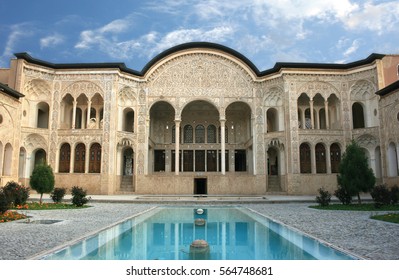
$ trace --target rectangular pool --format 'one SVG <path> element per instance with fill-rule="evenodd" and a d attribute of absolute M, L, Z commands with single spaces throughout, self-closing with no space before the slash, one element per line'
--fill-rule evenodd
<path fill-rule="evenodd" d="M 45 257 L 42 259 L 55 260 L 74 260 L 78 259 L 95 260 L 187 260 L 198 259 L 221 260 L 307 260 L 314 259 L 333 260 L 354 259 L 354 257 L 328 246 L 317 240 L 253 212 L 245 208 L 237 207 L 207 207 L 160 207 L 125 221 Z"/>

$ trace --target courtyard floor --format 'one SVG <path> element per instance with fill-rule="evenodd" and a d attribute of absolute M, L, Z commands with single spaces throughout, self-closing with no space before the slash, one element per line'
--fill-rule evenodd
<path fill-rule="evenodd" d="M 30 221 L 39 220 L 62 220 L 53 224 L 43 224 L 27 223 L 22 220 L 0 224 L 0 259 L 8 260 L 31 259 L 62 245 L 91 234 L 110 225 L 127 218 L 165 202 L 170 203 L 178 201 L 183 204 L 202 203 L 208 205 L 215 205 L 216 201 L 234 205 L 240 204 L 275 220 L 306 233 L 325 242 L 366 259 L 379 260 L 399 260 L 399 224 L 394 224 L 373 220 L 368 218 L 376 212 L 350 211 L 327 211 L 308 208 L 309 205 L 314 205 L 314 197 L 278 196 L 254 197 L 192 197 L 126 196 L 94 196 L 89 204 L 91 207 L 74 210 L 58 210 L 20 211 L 30 216 Z"/>

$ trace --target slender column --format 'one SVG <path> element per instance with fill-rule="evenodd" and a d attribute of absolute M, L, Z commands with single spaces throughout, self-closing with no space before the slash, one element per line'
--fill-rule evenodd
<path fill-rule="evenodd" d="M 73 102 L 73 108 L 72 123 L 72 129 L 75 129 L 76 115 L 77 102 L 75 99 Z"/>
<path fill-rule="evenodd" d="M 315 129 L 320 129 L 320 116 L 319 111 L 316 110 L 315 123 Z"/>
<path fill-rule="evenodd" d="M 324 102 L 325 106 L 325 117 L 326 125 L 326 129 L 329 129 L 330 125 L 329 127 L 329 118 L 328 105 L 328 101 L 326 101 Z"/>
<path fill-rule="evenodd" d="M 100 110 L 98 109 L 96 109 L 96 129 L 99 129 L 100 127 Z"/>
<path fill-rule="evenodd" d="M 314 117 L 313 104 L 313 100 L 310 100 L 310 106 L 311 122 L 311 129 L 314 129 L 314 123 L 315 125 L 314 121 Z"/>
<path fill-rule="evenodd" d="M 180 153 L 179 153 L 180 135 L 180 126 L 181 120 L 176 119 L 175 122 L 175 175 L 179 175 L 179 165 L 180 165 L 179 161 L 180 157 L 179 158 Z"/>
<path fill-rule="evenodd" d="M 306 120 L 305 113 L 306 109 L 302 110 L 301 111 L 301 125 L 302 123 L 301 127 L 302 129 L 306 129 Z"/>
<path fill-rule="evenodd" d="M 70 162 L 70 168 L 69 173 L 74 173 L 74 169 L 75 155 L 75 151 L 76 147 L 71 146 Z"/>
<path fill-rule="evenodd" d="M 86 145 L 85 163 L 85 169 L 84 173 L 89 173 L 89 168 L 90 152 L 90 145 Z"/>
<path fill-rule="evenodd" d="M 311 172 L 312 174 L 316 174 L 316 160 L 315 147 L 313 146 L 311 146 Z"/>
<path fill-rule="evenodd" d="M 331 168 L 331 157 L 330 146 L 327 145 L 326 152 L 326 158 L 327 174 L 331 174 L 332 173 Z"/>
<path fill-rule="evenodd" d="M 225 119 L 220 119 L 221 131 L 221 167 L 221 171 L 222 175 L 225 175 L 226 171 L 225 161 Z"/>
<path fill-rule="evenodd" d="M 91 101 L 88 101 L 87 116 L 87 123 L 86 128 L 89 128 L 90 120 L 91 102 L 92 103 Z"/>

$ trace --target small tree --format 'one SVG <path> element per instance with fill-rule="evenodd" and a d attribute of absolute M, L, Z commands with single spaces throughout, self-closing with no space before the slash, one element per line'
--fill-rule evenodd
<path fill-rule="evenodd" d="M 359 145 L 353 140 L 352 140 L 351 144 L 347 146 L 345 153 L 343 155 L 341 162 L 339 166 L 339 173 L 337 177 L 338 185 L 342 188 L 351 196 L 357 195 L 358 199 L 358 203 L 361 204 L 360 192 L 368 192 L 374 187 L 376 179 L 371 168 L 368 167 L 368 163 L 367 158 L 365 154 Z"/>
<path fill-rule="evenodd" d="M 43 193 L 49 193 L 54 189 L 54 185 L 55 181 L 53 172 L 51 166 L 46 164 L 40 164 L 35 167 L 30 178 L 30 183 L 31 187 L 39 193 L 41 194 L 39 203 L 42 204 L 42 199 Z"/>

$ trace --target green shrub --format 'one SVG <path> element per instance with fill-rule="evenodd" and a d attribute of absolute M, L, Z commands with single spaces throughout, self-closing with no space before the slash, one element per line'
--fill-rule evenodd
<path fill-rule="evenodd" d="M 376 208 L 379 208 L 384 205 L 389 205 L 391 202 L 391 192 L 386 185 L 378 185 L 373 188 L 370 193 L 374 202 Z"/>
<path fill-rule="evenodd" d="M 7 196 L 3 191 L 4 190 L 0 189 L 0 214 L 2 214 L 6 212 L 10 207 L 10 203 Z"/>
<path fill-rule="evenodd" d="M 316 201 L 320 206 L 324 207 L 329 205 L 331 201 L 331 194 L 327 191 L 322 188 L 321 187 L 318 191 L 320 195 L 318 196 L 316 196 Z"/>
<path fill-rule="evenodd" d="M 399 187 L 396 185 L 391 188 L 391 203 L 393 204 L 397 204 L 399 200 Z"/>
<path fill-rule="evenodd" d="M 84 190 L 80 187 L 76 186 L 74 186 L 71 191 L 72 197 L 72 204 L 73 204 L 78 207 L 80 207 L 89 202 L 89 198 L 86 197 L 86 191 Z"/>
<path fill-rule="evenodd" d="M 50 196 L 55 203 L 60 203 L 63 199 L 66 193 L 66 189 L 64 188 L 53 188 L 55 189 L 51 192 Z"/>
<path fill-rule="evenodd" d="M 347 189 L 340 186 L 339 186 L 337 190 L 334 193 L 335 196 L 340 200 L 342 204 L 347 205 L 351 204 L 352 200 L 352 196 L 348 191 Z"/>
<path fill-rule="evenodd" d="M 30 178 L 30 183 L 31 187 L 39 193 L 41 194 L 40 199 L 40 204 L 42 203 L 42 199 L 43 193 L 50 193 L 54 188 L 54 184 L 55 180 L 53 172 L 51 166 L 46 164 L 42 164 L 35 166 L 35 167 Z"/>
<path fill-rule="evenodd" d="M 13 181 L 9 181 L 3 188 L 3 192 L 7 197 L 10 203 L 14 205 L 14 206 L 19 205 L 24 205 L 26 202 L 29 196 L 29 188 L 23 186 Z"/>

